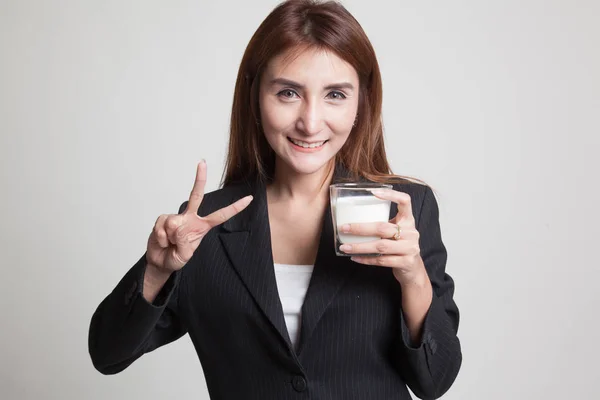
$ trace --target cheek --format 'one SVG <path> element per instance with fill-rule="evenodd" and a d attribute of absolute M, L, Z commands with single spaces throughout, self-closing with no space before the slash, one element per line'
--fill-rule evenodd
<path fill-rule="evenodd" d="M 283 134 L 293 129 L 293 124 L 294 118 L 289 116 L 289 112 L 282 108 L 274 104 L 267 102 L 261 109 L 261 128 L 265 137 L 271 148 L 276 149 L 281 145 L 281 142 L 284 138 Z"/>
<path fill-rule="evenodd" d="M 348 136 L 353 127 L 355 121 L 357 117 L 358 107 L 358 102 L 356 99 L 352 99 L 347 102 L 331 110 L 331 114 L 330 125 L 335 132 L 343 136 Z"/>
<path fill-rule="evenodd" d="M 296 120 L 296 115 L 292 107 L 285 107 L 272 100 L 267 100 L 262 102 L 261 103 L 261 122 L 265 131 L 281 131 L 287 129 Z"/>
<path fill-rule="evenodd" d="M 268 108 L 263 111 L 263 116 L 264 126 L 269 127 L 276 130 L 280 130 L 287 126 L 290 119 L 283 110 L 278 110 L 275 108 Z"/>
<path fill-rule="evenodd" d="M 334 133 L 341 138 L 346 139 L 349 135 L 353 127 L 354 122 L 356 118 L 356 111 L 351 109 L 349 110 L 345 110 L 337 115 L 330 120 L 330 125 Z"/>

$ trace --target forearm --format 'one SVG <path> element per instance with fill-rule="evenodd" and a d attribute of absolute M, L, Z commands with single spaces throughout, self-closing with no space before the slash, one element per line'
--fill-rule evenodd
<path fill-rule="evenodd" d="M 416 277 L 410 281 L 401 284 L 402 290 L 402 308 L 408 330 L 409 330 L 411 342 L 415 345 L 421 342 L 421 337 L 425 318 L 431 305 L 433 293 L 431 283 L 424 268 L 423 273 Z"/>
<path fill-rule="evenodd" d="M 402 298 L 402 306 L 400 312 L 400 336 L 403 343 L 399 348 L 399 357 L 400 369 L 408 385 L 418 398 L 439 398 L 450 388 L 460 369 L 462 361 L 461 345 L 457 335 L 459 320 L 459 310 L 453 299 L 454 283 L 452 279 L 445 271 L 447 253 L 441 238 L 438 207 L 431 189 L 427 188 L 423 197 L 421 209 L 418 213 L 417 229 L 419 233 L 419 257 L 409 270 L 395 272 L 396 279 L 401 282 Z"/>
<path fill-rule="evenodd" d="M 162 271 L 154 265 L 147 263 L 145 269 L 143 287 L 142 293 L 145 300 L 149 303 L 153 303 L 157 296 L 160 292 L 168 280 L 172 273 Z"/>
<path fill-rule="evenodd" d="M 462 359 L 459 340 L 456 336 L 457 312 L 456 307 L 451 299 L 445 296 L 439 297 L 433 293 L 433 285 L 426 273 L 402 284 L 402 306 L 401 315 L 402 337 L 404 342 L 401 365 L 412 391 L 420 398 L 438 398 L 450 387 L 456 376 L 460 367 Z"/>
<path fill-rule="evenodd" d="M 145 352 L 157 347 L 182 335 L 184 330 L 173 310 L 176 302 L 172 300 L 176 285 L 176 279 L 171 275 L 165 283 L 161 283 L 159 277 L 151 272 L 146 275 L 147 262 L 144 255 L 127 273 L 108 296 L 103 300 L 94 313 L 90 322 L 89 339 L 89 352 L 95 367 L 100 371 L 107 374 L 116 373 L 124 369 Z M 159 285 L 163 289 L 157 294 L 153 293 Z M 147 291 L 148 299 L 143 298 L 142 290 Z M 166 307 L 169 300 L 172 304 L 171 308 Z M 157 327 L 157 322 L 162 318 L 161 324 Z M 152 302 L 147 301 L 152 298 Z"/>

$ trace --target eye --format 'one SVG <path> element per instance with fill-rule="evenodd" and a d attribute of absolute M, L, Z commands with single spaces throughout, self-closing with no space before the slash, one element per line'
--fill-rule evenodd
<path fill-rule="evenodd" d="M 276 96 L 282 97 L 287 99 L 291 99 L 295 97 L 293 96 L 297 96 L 297 93 L 293 90 L 289 89 L 285 89 L 276 94 L 278 95 Z"/>
<path fill-rule="evenodd" d="M 338 91 L 333 91 L 329 93 L 328 96 L 333 99 L 336 100 L 346 99 L 346 97 L 342 92 Z"/>

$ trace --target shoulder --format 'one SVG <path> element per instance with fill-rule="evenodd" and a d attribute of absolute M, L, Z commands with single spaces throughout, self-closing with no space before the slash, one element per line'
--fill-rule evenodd
<path fill-rule="evenodd" d="M 234 202 L 247 195 L 252 194 L 253 190 L 252 185 L 240 183 L 238 184 L 232 184 L 205 194 L 202 201 L 199 211 L 200 215 L 204 216 L 209 214 Z M 184 201 L 179 208 L 179 213 L 183 212 L 187 206 L 188 201 Z"/>

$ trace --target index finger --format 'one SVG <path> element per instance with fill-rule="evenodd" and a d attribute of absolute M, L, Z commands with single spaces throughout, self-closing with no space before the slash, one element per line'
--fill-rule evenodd
<path fill-rule="evenodd" d="M 413 217 L 412 209 L 411 196 L 405 192 L 401 192 L 391 189 L 378 189 L 371 192 L 377 197 L 385 200 L 389 200 L 397 204 L 398 213 L 395 219 L 405 215 L 412 218 Z"/>
<path fill-rule="evenodd" d="M 185 213 L 193 213 L 197 214 L 200 206 L 203 199 L 205 186 L 206 182 L 206 163 L 203 159 L 197 166 L 196 176 L 193 188 L 190 195 L 187 207 Z"/>
<path fill-rule="evenodd" d="M 216 226 L 226 221 L 245 209 L 250 203 L 253 199 L 253 195 L 249 195 L 245 197 L 240 199 L 235 202 L 212 213 L 204 218 L 209 224 L 211 228 Z"/>

